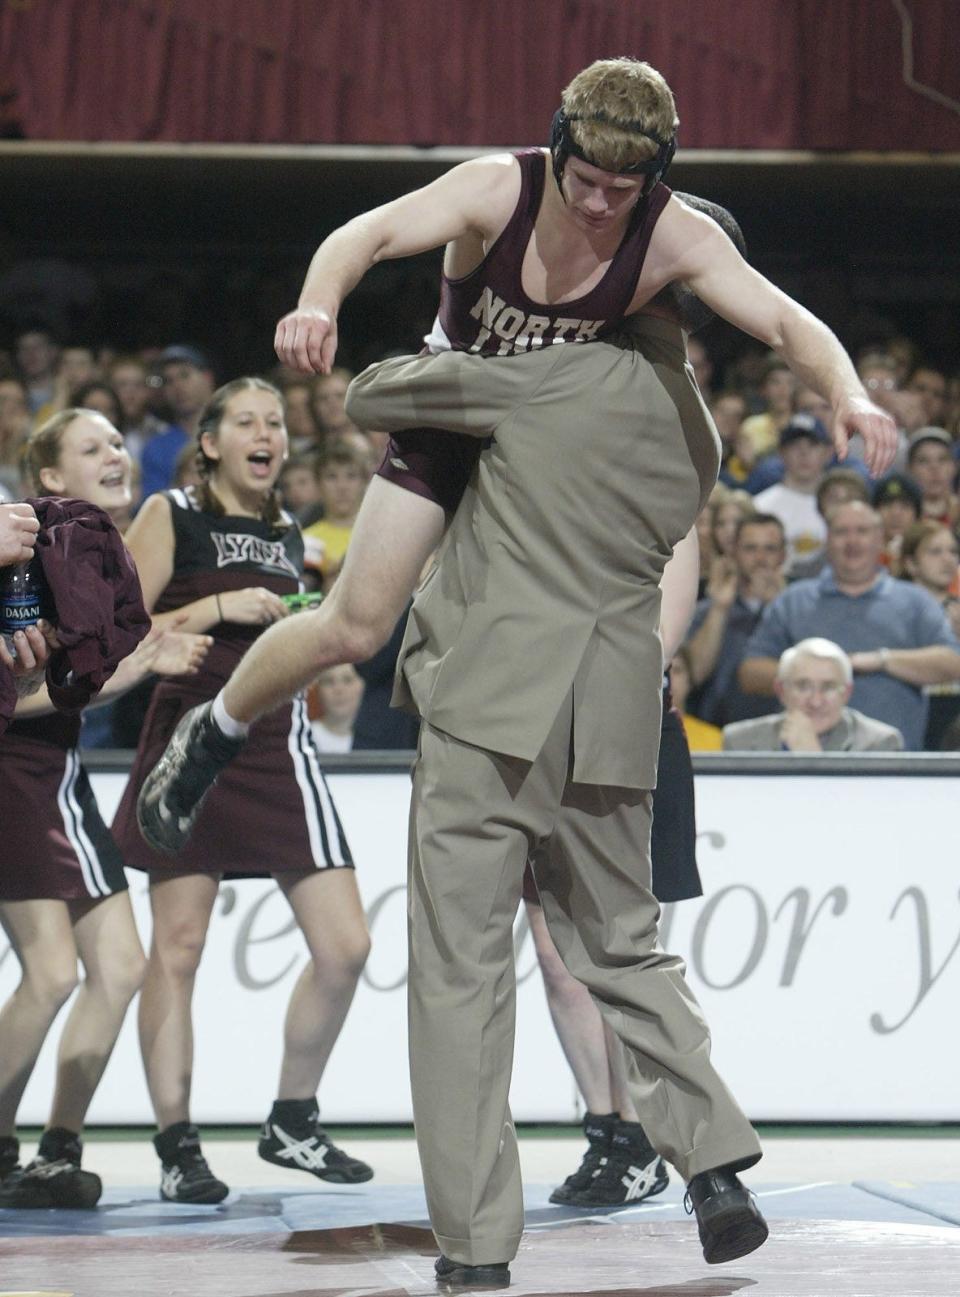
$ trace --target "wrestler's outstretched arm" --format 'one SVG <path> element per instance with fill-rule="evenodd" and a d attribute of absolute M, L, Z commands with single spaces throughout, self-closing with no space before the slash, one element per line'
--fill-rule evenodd
<path fill-rule="evenodd" d="M 755 270 L 741 256 L 729 238 L 712 219 L 671 200 L 668 219 L 657 222 L 649 254 L 660 266 L 669 267 L 671 279 L 681 280 L 716 313 L 776 350 L 800 379 L 830 401 L 833 408 L 832 435 L 837 455 L 845 457 L 849 436 L 857 431 L 864 437 L 866 462 L 872 474 L 880 475 L 891 465 L 897 446 L 897 429 L 891 417 L 870 401 L 843 346 L 826 325 Z"/>

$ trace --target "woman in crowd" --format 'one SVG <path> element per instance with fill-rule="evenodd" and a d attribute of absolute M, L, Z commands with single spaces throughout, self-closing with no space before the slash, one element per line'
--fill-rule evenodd
<path fill-rule="evenodd" d="M 311 721 L 314 738 L 320 751 L 324 753 L 345 753 L 352 750 L 355 724 L 364 693 L 364 681 L 352 663 L 329 668 L 320 674 L 314 686 L 319 715 Z"/>
<path fill-rule="evenodd" d="M 755 512 L 754 500 L 745 490 L 735 489 L 717 497 L 715 503 L 711 496 L 710 519 L 710 532 L 715 555 L 731 559 L 735 544 L 737 528 L 741 520 Z"/>
<path fill-rule="evenodd" d="M 737 527 L 741 519 L 755 512 L 753 498 L 744 490 L 729 488 L 719 482 L 711 493 L 707 506 L 698 516 L 696 524 L 699 547 L 699 564 L 700 578 L 697 597 L 703 598 L 711 581 L 722 580 L 724 575 L 731 575 L 734 570 L 733 552 Z"/>
<path fill-rule="evenodd" d="M 0 1011 L 0 1207 L 90 1207 L 98 1201 L 102 1185 L 97 1174 L 81 1169 L 81 1133 L 88 1108 L 113 1049 L 128 1005 L 141 983 L 145 961 L 134 921 L 120 854 L 102 820 L 87 777 L 78 759 L 79 718 L 55 712 L 45 688 L 18 703 L 15 720 L 0 740 L 0 817 L 5 846 L 0 858 L 0 919 L 22 971 L 20 984 Z M 33 434 L 26 447 L 26 470 L 35 494 L 57 494 L 87 500 L 114 516 L 122 515 L 130 503 L 130 461 L 119 432 L 99 412 L 72 407 L 56 415 Z M 78 984 L 78 958 L 85 973 L 61 1035 L 52 1109 L 34 1160 L 21 1170 L 14 1119 L 52 1021 Z M 97 699 L 102 702 L 135 684 L 150 671 L 192 672 L 206 648 L 206 637 L 154 633 L 122 662 Z"/>
<path fill-rule="evenodd" d="M 372 1169 L 336 1148 L 318 1123 L 316 1091 L 352 999 L 370 945 L 348 847 L 320 768 L 302 698 L 264 718 L 210 795 L 189 846 L 175 859 L 152 851 L 139 835 L 134 807 L 139 790 L 185 711 L 216 695 L 254 638 L 287 612 L 281 597 L 299 590 L 304 545 L 297 524 L 280 509 L 274 487 L 288 451 L 281 393 L 262 379 L 244 378 L 225 385 L 214 394 L 200 417 L 198 456 L 201 486 L 158 493 L 147 500 L 126 537 L 139 568 L 146 607 L 161 617 L 176 611 L 189 631 L 210 631 L 215 641 L 203 671 L 188 687 L 156 689 L 114 828 L 129 864 L 148 871 L 154 928 L 139 1017 L 141 1045 L 159 1132 L 154 1141 L 162 1166 L 161 1197 L 174 1202 L 218 1202 L 229 1192 L 207 1165 L 189 1112 L 193 1048 L 191 1005 L 195 979 L 221 877 L 274 876 L 306 940 L 311 957 L 295 985 L 287 1014 L 278 1094 L 258 1147 L 263 1158 L 343 1184 L 370 1179 Z"/>
<path fill-rule="evenodd" d="M 960 635 L 960 570 L 957 565 L 960 560 L 960 548 L 956 535 L 946 525 L 930 520 L 915 522 L 904 531 L 900 555 L 900 575 L 926 589 L 944 610 L 955 633 Z"/>
<path fill-rule="evenodd" d="M 960 635 L 960 550 L 956 535 L 946 526 L 936 521 L 928 520 L 914 523 L 904 532 L 899 561 L 901 575 L 927 590 L 944 610 L 955 634 Z M 930 706 L 924 746 L 928 750 L 940 750 L 946 732 L 960 716 L 960 687 L 956 683 L 927 687 Z M 954 747 L 954 738 L 950 739 L 950 748 Z"/>

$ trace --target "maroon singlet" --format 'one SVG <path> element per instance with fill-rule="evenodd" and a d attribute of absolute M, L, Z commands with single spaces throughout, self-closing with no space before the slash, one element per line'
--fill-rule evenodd
<path fill-rule="evenodd" d="M 438 322 L 451 349 L 491 356 L 506 355 L 560 343 L 587 342 L 601 337 L 620 324 L 633 298 L 655 225 L 672 192 L 662 182 L 637 203 L 623 238 L 607 270 L 595 286 L 579 298 L 551 305 L 534 301 L 522 289 L 522 265 L 542 202 L 547 173 L 547 155 L 537 148 L 516 153 L 521 171 L 521 192 L 511 218 L 480 264 L 467 275 L 454 280 L 443 274 Z M 441 505 L 448 512 L 455 511 L 483 445 L 473 437 L 412 431 L 398 434 L 391 440 L 378 474 Z"/>

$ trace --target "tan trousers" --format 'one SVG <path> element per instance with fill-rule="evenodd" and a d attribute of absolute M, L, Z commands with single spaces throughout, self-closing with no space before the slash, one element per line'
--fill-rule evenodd
<path fill-rule="evenodd" d="M 710 1063 L 710 1032 L 684 979 L 684 963 L 658 948 L 658 905 L 650 890 L 650 793 L 568 783 L 572 710 L 569 698 L 538 758 L 532 764 L 470 746 L 424 724 L 415 772 L 410 831 L 409 932 L 410 1061 L 416 1131 L 431 1221 L 442 1253 L 465 1264 L 509 1261 L 517 1251 L 523 1226 L 523 1201 L 516 1139 L 508 1104 L 515 1025 L 515 980 L 512 926 L 519 905 L 525 864 L 531 857 L 550 933 L 569 971 L 588 987 L 604 1016 L 627 1047 L 633 1098 L 652 1144 L 688 1180 L 700 1171 L 723 1165 L 750 1166 L 762 1156 L 757 1136 Z"/>

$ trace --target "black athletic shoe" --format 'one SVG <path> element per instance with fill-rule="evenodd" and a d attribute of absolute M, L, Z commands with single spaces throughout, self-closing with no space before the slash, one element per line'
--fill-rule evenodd
<path fill-rule="evenodd" d="M 137 802 L 137 818 L 142 835 L 155 850 L 171 854 L 178 852 L 187 842 L 207 794 L 221 772 L 245 745 L 245 738 L 230 738 L 223 734 L 212 718 L 212 701 L 189 710 L 177 725 L 160 760 L 144 781 Z"/>
<path fill-rule="evenodd" d="M 335 1145 L 328 1134 L 319 1124 L 319 1111 L 314 1101 L 279 1101 L 261 1129 L 258 1151 L 260 1158 L 279 1166 L 304 1170 L 325 1181 L 341 1184 L 355 1184 L 369 1181 L 374 1175 L 373 1169 L 366 1163 L 349 1155 Z"/>
<path fill-rule="evenodd" d="M 494 1289 L 507 1287 L 510 1283 L 510 1273 L 508 1263 L 480 1265 L 468 1265 L 453 1261 L 441 1254 L 435 1263 L 435 1270 L 438 1286 L 445 1289 Z"/>
<path fill-rule="evenodd" d="M 19 1209 L 45 1209 L 53 1206 L 52 1196 L 44 1183 L 36 1179 L 25 1182 L 26 1170 L 20 1166 L 8 1171 L 0 1182 L 0 1208 Z"/>
<path fill-rule="evenodd" d="M 43 1132 L 36 1157 L 22 1171 L 18 1168 L 0 1184 L 0 1206 L 21 1209 L 55 1208 L 88 1209 L 96 1205 L 102 1193 L 102 1182 L 97 1174 L 81 1169 L 82 1142 L 75 1133 L 58 1128 Z"/>
<path fill-rule="evenodd" d="M 153 1143 L 161 1160 L 160 1198 L 168 1202 L 199 1204 L 215 1204 L 221 1202 L 229 1192 L 228 1186 L 214 1175 L 202 1154 L 197 1126 L 181 1121 L 154 1137 Z"/>
<path fill-rule="evenodd" d="M 640 1124 L 618 1121 L 614 1129 L 611 1145 L 603 1164 L 589 1182 L 571 1197 L 570 1204 L 580 1207 L 607 1207 L 640 1202 L 663 1191 L 670 1182 L 665 1163 L 651 1146 Z"/>
<path fill-rule="evenodd" d="M 583 1120 L 583 1130 L 588 1142 L 588 1147 L 577 1170 L 550 1194 L 549 1202 L 560 1205 L 572 1205 L 576 1195 L 586 1189 L 605 1161 L 609 1151 L 618 1117 L 616 1113 L 598 1115 L 587 1112 Z"/>
<path fill-rule="evenodd" d="M 696 1213 L 704 1258 L 708 1264 L 716 1264 L 737 1259 L 759 1248 L 768 1236 L 768 1227 L 757 1206 L 754 1196 L 741 1182 L 734 1172 L 721 1167 L 698 1174 L 690 1180 L 684 1202 L 687 1211 Z"/>

